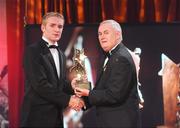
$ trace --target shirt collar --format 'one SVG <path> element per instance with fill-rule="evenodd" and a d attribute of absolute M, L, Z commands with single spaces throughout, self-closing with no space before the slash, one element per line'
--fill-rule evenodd
<path fill-rule="evenodd" d="M 58 46 L 58 43 L 56 41 L 54 44 L 47 39 L 46 37 L 42 36 L 42 39 L 47 42 L 47 46 L 49 47 L 50 45 L 54 45 Z"/>
<path fill-rule="evenodd" d="M 109 52 L 110 56 L 111 55 L 113 50 L 120 44 L 120 42 L 116 44 Z"/>

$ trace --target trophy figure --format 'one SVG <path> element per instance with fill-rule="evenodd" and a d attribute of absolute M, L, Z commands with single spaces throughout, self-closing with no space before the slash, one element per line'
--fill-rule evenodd
<path fill-rule="evenodd" d="M 73 59 L 73 65 L 70 69 L 70 72 L 76 75 L 74 76 L 78 78 L 77 82 L 78 86 L 78 87 L 86 89 L 89 89 L 90 91 L 90 83 L 87 79 L 87 76 L 85 66 L 85 60 L 86 56 L 84 54 L 84 49 L 80 50 L 79 49 L 75 49 Z"/>

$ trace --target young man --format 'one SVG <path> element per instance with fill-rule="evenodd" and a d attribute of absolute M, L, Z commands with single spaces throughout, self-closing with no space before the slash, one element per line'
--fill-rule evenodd
<path fill-rule="evenodd" d="M 64 108 L 68 107 L 72 107 L 78 111 L 83 105 L 83 101 L 77 97 L 73 96 L 73 90 L 70 84 L 66 79 L 65 68 L 66 70 L 65 57 L 63 53 L 58 46 L 57 42 L 60 38 L 63 30 L 64 22 L 64 18 L 61 14 L 53 12 L 45 14 L 42 20 L 41 31 L 42 29 L 42 39 L 37 43 L 33 43 L 32 45 L 28 46 L 25 52 L 24 59 L 25 83 L 25 93 L 24 100 L 22 105 L 21 114 L 20 127 L 63 127 L 63 112 Z"/>
<path fill-rule="evenodd" d="M 76 95 L 81 96 L 85 96 L 86 103 L 86 107 L 92 106 L 96 107 L 98 127 L 111 128 L 117 127 L 120 128 L 133 128 L 138 127 L 139 110 L 138 105 L 139 101 L 138 100 L 137 83 L 137 79 L 136 68 L 132 57 L 127 48 L 123 45 L 122 40 L 122 31 L 120 25 L 116 21 L 112 20 L 106 20 L 101 22 L 98 30 L 98 36 L 100 44 L 102 48 L 108 55 L 105 60 L 102 64 L 102 68 L 96 82 L 95 88 L 92 90 L 78 88 L 75 79 L 72 82 L 73 88 L 75 89 Z"/>

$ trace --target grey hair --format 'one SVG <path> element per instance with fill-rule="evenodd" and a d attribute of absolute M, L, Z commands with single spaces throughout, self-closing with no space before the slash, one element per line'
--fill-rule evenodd
<path fill-rule="evenodd" d="M 120 37 L 120 41 L 124 40 L 123 39 L 122 34 L 122 29 L 119 23 L 114 20 L 110 19 L 111 20 L 105 20 L 100 23 L 100 25 L 107 23 L 111 25 L 112 25 L 112 27 L 116 30 L 121 33 Z"/>
<path fill-rule="evenodd" d="M 114 20 L 110 19 L 111 20 L 105 20 L 100 23 L 100 25 L 103 24 L 107 23 L 111 24 L 113 28 L 121 33 L 122 33 L 122 30 L 120 24 Z"/>

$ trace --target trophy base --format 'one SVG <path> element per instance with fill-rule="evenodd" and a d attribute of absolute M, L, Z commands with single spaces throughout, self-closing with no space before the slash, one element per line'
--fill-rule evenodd
<path fill-rule="evenodd" d="M 83 88 L 81 89 L 86 89 L 90 90 L 91 88 L 90 82 L 78 82 L 78 87 Z"/>

